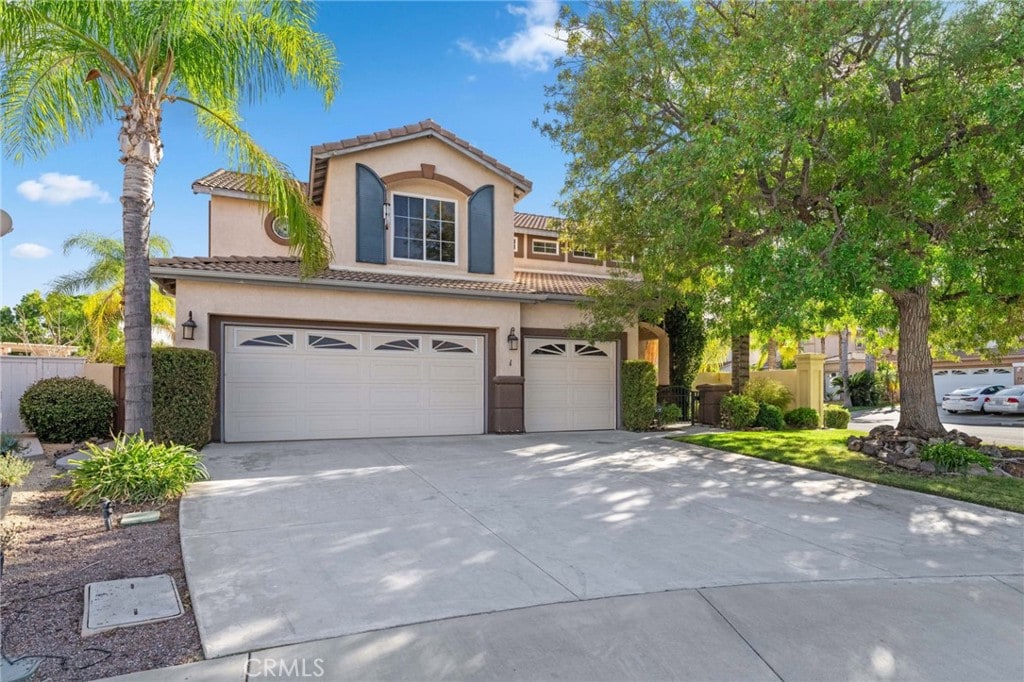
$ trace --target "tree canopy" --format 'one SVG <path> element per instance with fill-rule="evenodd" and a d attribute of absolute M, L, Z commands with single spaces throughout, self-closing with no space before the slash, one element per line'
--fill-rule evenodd
<path fill-rule="evenodd" d="M 712 2 L 693 3 L 600 3 L 585 14 L 564 13 L 562 23 L 570 35 L 564 66 L 549 94 L 551 119 L 541 126 L 571 156 L 562 208 L 577 240 L 600 246 L 643 274 L 648 286 L 706 293 L 710 309 L 720 311 L 736 327 L 804 331 L 852 316 L 866 324 L 898 330 L 903 428 L 941 432 L 933 397 L 930 348 L 974 350 L 992 341 L 1007 346 L 1020 344 L 1024 329 L 1024 239 L 1024 52 L 1024 4 L 1016 1 L 946 5 L 936 2 Z"/>

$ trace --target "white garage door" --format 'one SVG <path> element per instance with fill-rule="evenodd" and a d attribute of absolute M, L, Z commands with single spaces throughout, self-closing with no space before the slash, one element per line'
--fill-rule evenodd
<path fill-rule="evenodd" d="M 476 336 L 256 327 L 226 325 L 224 342 L 223 439 L 228 442 L 398 436 L 477 434 L 484 432 L 484 338 Z"/>
<path fill-rule="evenodd" d="M 936 402 L 940 404 L 944 395 L 958 388 L 993 385 L 1012 386 L 1013 382 L 1012 368 L 1002 367 L 947 369 L 933 371 L 934 379 Z"/>
<path fill-rule="evenodd" d="M 526 338 L 524 374 L 525 380 L 525 430 L 529 432 L 567 430 L 616 429 L 616 377 L 615 344 L 610 342 L 592 344 L 583 340 Z"/>

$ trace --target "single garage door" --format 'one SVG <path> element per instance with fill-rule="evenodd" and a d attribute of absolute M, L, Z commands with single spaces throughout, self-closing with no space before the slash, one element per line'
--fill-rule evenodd
<path fill-rule="evenodd" d="M 568 430 L 616 429 L 617 401 L 616 345 L 612 342 L 590 343 L 584 340 L 526 338 L 525 343 L 524 375 L 525 379 L 525 429 L 530 432 Z"/>
<path fill-rule="evenodd" d="M 475 434 L 484 433 L 484 340 L 482 336 L 412 333 L 393 333 L 280 327 L 275 328 L 226 325 L 224 338 L 223 439 L 230 442 L 400 436 Z"/>

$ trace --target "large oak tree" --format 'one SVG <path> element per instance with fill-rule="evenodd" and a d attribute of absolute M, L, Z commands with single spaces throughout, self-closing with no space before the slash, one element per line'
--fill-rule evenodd
<path fill-rule="evenodd" d="M 150 431 L 152 423 L 152 387 L 149 260 L 149 236 L 155 175 L 164 153 L 162 114 L 168 104 L 193 107 L 200 131 L 229 156 L 234 167 L 253 176 L 252 191 L 265 197 L 270 209 L 288 221 L 292 249 L 303 258 L 303 271 L 308 274 L 326 266 L 331 251 L 326 234 L 290 172 L 252 140 L 241 128 L 240 104 L 306 82 L 321 92 L 329 105 L 336 87 L 338 66 L 334 47 L 326 37 L 312 30 L 314 4 L 289 0 L 107 0 L 99 3 L 69 0 L 9 0 L 0 2 L 0 128 L 5 154 L 15 160 L 56 150 L 73 137 L 90 133 L 100 124 L 119 120 L 118 146 L 123 167 L 124 313 L 126 356 L 125 432 Z"/>
<path fill-rule="evenodd" d="M 1024 328 L 1024 6 L 1020 1 L 945 5 L 935 2 L 716 2 L 693 3 L 602 3 L 561 19 L 570 36 L 562 71 L 550 92 L 550 119 L 541 126 L 571 156 L 563 208 L 578 241 L 602 245 L 644 275 L 649 286 L 703 289 L 743 326 L 802 329 L 809 321 L 853 315 L 898 328 L 902 404 L 900 428 L 933 433 L 943 432 L 935 407 L 931 366 L 932 349 L 976 350 L 990 341 L 1019 345 Z"/>

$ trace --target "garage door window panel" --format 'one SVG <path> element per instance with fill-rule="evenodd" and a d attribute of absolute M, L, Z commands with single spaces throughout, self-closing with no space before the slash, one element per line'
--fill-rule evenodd
<path fill-rule="evenodd" d="M 309 334 L 307 337 L 307 344 L 309 348 L 323 350 L 323 349 L 334 350 L 358 350 L 360 345 L 358 336 L 343 336 L 315 334 Z"/>

